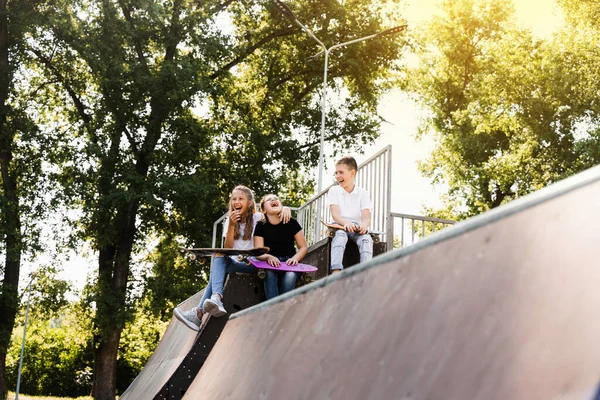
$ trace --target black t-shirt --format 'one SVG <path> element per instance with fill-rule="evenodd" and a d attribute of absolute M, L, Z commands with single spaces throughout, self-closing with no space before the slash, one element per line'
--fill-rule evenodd
<path fill-rule="evenodd" d="M 258 222 L 254 232 L 254 236 L 259 236 L 264 238 L 264 245 L 270 248 L 269 254 L 278 257 L 292 257 L 296 253 L 294 236 L 303 229 L 295 219 L 291 218 L 289 222 L 285 224 L 281 222 L 275 225 L 271 224 L 267 219 L 263 221 Z"/>

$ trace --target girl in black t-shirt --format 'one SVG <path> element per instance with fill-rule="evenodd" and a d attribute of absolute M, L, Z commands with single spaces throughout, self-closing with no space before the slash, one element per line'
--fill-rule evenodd
<path fill-rule="evenodd" d="M 282 209 L 282 205 L 278 197 L 272 193 L 263 197 L 260 204 L 264 217 L 257 225 L 254 232 L 254 247 L 261 247 L 266 246 L 270 248 L 269 253 L 258 257 L 259 260 L 267 261 L 272 266 L 277 266 L 284 262 L 289 265 L 297 265 L 304 257 L 309 249 L 300 224 L 293 218 L 286 224 L 281 223 L 278 216 Z M 270 270 L 266 270 L 265 285 L 265 292 L 267 300 L 294 289 L 299 273 Z"/>

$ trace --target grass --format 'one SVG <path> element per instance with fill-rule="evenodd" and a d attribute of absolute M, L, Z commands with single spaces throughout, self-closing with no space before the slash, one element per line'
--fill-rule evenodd
<path fill-rule="evenodd" d="M 75 398 L 57 397 L 35 396 L 30 396 L 22 394 L 19 394 L 19 400 L 92 400 L 92 397 L 87 397 L 87 396 Z M 14 400 L 15 398 L 15 393 L 9 391 L 7 399 L 10 400 Z"/>

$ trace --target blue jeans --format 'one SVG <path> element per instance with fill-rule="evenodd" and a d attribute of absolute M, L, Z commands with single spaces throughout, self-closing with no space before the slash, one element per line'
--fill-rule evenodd
<path fill-rule="evenodd" d="M 238 272 L 251 273 L 256 274 L 257 270 L 252 264 L 248 265 L 243 261 L 237 261 L 228 256 L 221 257 L 214 257 L 212 261 L 209 281 L 198 307 L 202 309 L 205 300 L 211 297 L 215 292 L 223 297 L 223 289 L 226 273 Z"/>
<path fill-rule="evenodd" d="M 342 262 L 347 242 L 349 238 L 357 244 L 359 251 L 361 263 L 371 259 L 373 255 L 373 241 L 370 234 L 361 234 L 353 232 L 348 232 L 341 230 L 337 230 L 331 244 L 331 269 L 332 271 L 337 269 L 342 270 L 343 266 Z"/>
<path fill-rule="evenodd" d="M 265 269 L 266 275 L 264 283 L 265 294 L 267 299 L 270 299 L 294 289 L 299 274 L 295 272 L 289 272 L 270 270 Z M 280 257 L 282 263 L 291 257 Z"/>

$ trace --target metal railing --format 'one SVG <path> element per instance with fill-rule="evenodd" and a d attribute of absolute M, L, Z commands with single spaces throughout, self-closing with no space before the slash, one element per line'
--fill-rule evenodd
<path fill-rule="evenodd" d="M 387 241 L 390 249 L 393 243 L 393 236 L 390 235 L 391 231 L 391 188 L 391 172 L 392 168 L 391 147 L 389 145 L 380 151 L 360 165 L 356 177 L 356 184 L 369 192 L 373 205 L 373 212 L 371 218 L 371 230 L 385 232 L 381 241 Z M 298 210 L 298 220 L 303 228 L 309 246 L 327 237 L 327 228 L 320 221 L 330 222 L 332 218 L 326 199 L 328 190 L 336 184 L 332 184 L 311 199 Z"/>
<path fill-rule="evenodd" d="M 413 244 L 432 233 L 453 225 L 456 221 L 430 217 L 397 213 L 391 212 L 393 245 L 388 245 L 388 249 L 404 247 Z"/>
<path fill-rule="evenodd" d="M 432 233 L 455 223 L 455 221 L 436 218 L 391 212 L 392 156 L 391 146 L 389 145 L 358 166 L 359 167 L 356 178 L 356 184 L 369 192 L 373 205 L 373 211 L 371 217 L 371 231 L 383 232 L 383 236 L 380 240 L 387 243 L 387 249 L 407 246 Z M 327 193 L 334 183 L 313 197 L 304 205 L 299 208 L 291 208 L 296 214 L 296 218 L 303 228 L 306 239 L 309 246 L 327 237 L 328 231 L 321 221 L 330 222 L 332 218 L 327 202 Z M 220 246 L 222 247 L 224 239 L 222 235 L 223 222 L 228 214 L 224 214 L 214 222 L 213 227 L 212 247 L 216 247 L 220 231 Z"/>

